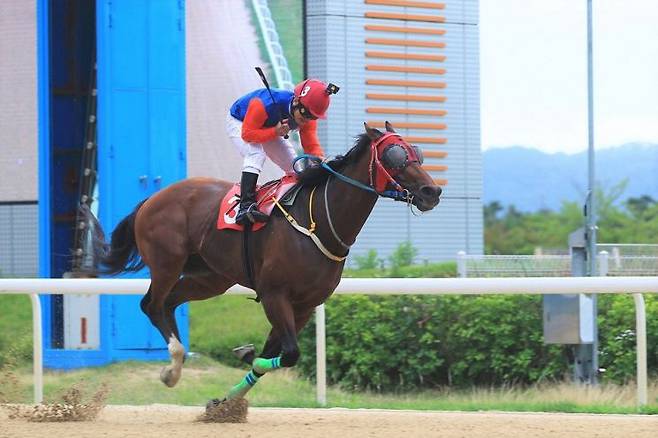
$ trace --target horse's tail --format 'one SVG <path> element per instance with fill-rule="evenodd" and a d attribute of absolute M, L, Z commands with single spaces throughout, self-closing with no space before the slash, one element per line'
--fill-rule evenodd
<path fill-rule="evenodd" d="M 134 228 L 136 214 L 140 208 L 146 201 L 146 199 L 139 203 L 131 213 L 120 221 L 112 233 L 110 243 L 106 242 L 103 230 L 99 222 L 87 206 L 81 206 L 83 212 L 93 230 L 92 238 L 94 258 L 100 266 L 100 273 L 108 275 L 115 275 L 125 272 L 136 272 L 142 269 L 145 265 L 138 252 L 136 242 Z"/>

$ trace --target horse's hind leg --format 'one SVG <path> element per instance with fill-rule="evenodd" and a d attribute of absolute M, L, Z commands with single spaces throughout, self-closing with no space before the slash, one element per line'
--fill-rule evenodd
<path fill-rule="evenodd" d="M 173 363 L 182 363 L 185 351 L 175 330 L 170 324 L 169 320 L 165 314 L 165 309 L 164 302 L 178 280 L 183 264 L 181 263 L 179 270 L 173 269 L 151 269 L 151 284 L 147 293 L 143 298 L 140 305 L 143 311 L 149 318 L 151 322 L 158 330 L 167 344 L 169 353 Z M 174 386 L 180 377 L 180 373 L 167 377 L 164 369 L 161 375 L 161 380 L 168 386 Z"/>
<path fill-rule="evenodd" d="M 206 299 L 223 293 L 235 282 L 223 276 L 215 275 L 210 275 L 201 277 L 183 277 L 179 279 L 165 299 L 164 308 L 164 317 L 174 336 L 169 339 L 168 346 L 171 359 L 171 363 L 162 370 L 160 377 L 161 381 L 170 387 L 175 386 L 181 377 L 185 351 L 183 346 L 180 342 L 180 337 L 175 317 L 175 310 L 179 305 L 189 301 Z"/>

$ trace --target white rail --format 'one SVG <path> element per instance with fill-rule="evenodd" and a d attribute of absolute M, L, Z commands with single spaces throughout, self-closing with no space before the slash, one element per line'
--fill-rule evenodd
<path fill-rule="evenodd" d="M 252 4 L 257 18 L 272 67 L 278 87 L 283 89 L 292 90 L 294 86 L 291 73 L 281 45 L 279 39 L 275 24 L 272 19 L 270 10 L 266 0 L 252 0 Z"/>
<path fill-rule="evenodd" d="M 529 278 L 459 278 L 429 279 L 342 279 L 336 290 L 338 294 L 397 295 L 409 294 L 426 295 L 450 294 L 455 295 L 537 294 L 597 294 L 606 293 L 634 295 L 636 312 L 637 396 L 638 406 L 647 405 L 646 315 L 642 293 L 658 293 L 658 277 L 533 277 Z M 30 294 L 33 311 L 34 361 L 34 399 L 38 404 L 43 400 L 43 380 L 41 308 L 37 294 L 140 294 L 147 290 L 150 280 L 144 279 L 0 279 L 0 294 Z M 326 377 L 324 307 L 320 306 L 316 315 L 317 337 L 317 399 L 319 404 L 326 405 Z M 229 289 L 229 293 L 245 295 L 254 293 L 249 289 L 238 285 Z"/>

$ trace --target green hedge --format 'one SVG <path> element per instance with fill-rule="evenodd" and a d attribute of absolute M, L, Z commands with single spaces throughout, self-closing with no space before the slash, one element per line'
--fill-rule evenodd
<path fill-rule="evenodd" d="M 549 379 L 561 379 L 570 374 L 570 346 L 544 345 L 542 341 L 542 297 L 535 295 L 519 296 L 497 295 L 493 296 L 401 296 L 391 297 L 341 296 L 332 298 L 327 304 L 327 372 L 329 382 L 347 389 L 361 390 L 394 391 L 447 385 L 461 387 L 479 385 L 527 384 Z M 631 297 L 606 295 L 599 298 L 600 366 L 606 369 L 602 376 L 603 380 L 621 382 L 635 377 L 634 307 Z M 658 299 L 647 295 L 649 366 L 654 373 L 658 367 Z M 315 377 L 315 334 L 312 322 L 300 335 L 302 358 L 299 368 L 304 376 Z"/>

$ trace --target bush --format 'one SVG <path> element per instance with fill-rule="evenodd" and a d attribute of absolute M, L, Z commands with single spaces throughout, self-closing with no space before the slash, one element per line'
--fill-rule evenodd
<path fill-rule="evenodd" d="M 599 365 L 606 370 L 602 375 L 604 381 L 623 383 L 636 378 L 636 355 L 635 308 L 633 298 L 629 295 L 599 295 L 598 305 L 599 340 L 600 348 Z M 647 332 L 647 360 L 649 370 L 654 373 L 658 373 L 658 297 L 654 295 L 644 294 L 646 308 Z"/>
<path fill-rule="evenodd" d="M 446 385 L 461 387 L 476 385 L 529 384 L 571 376 L 569 346 L 543 345 L 542 310 L 542 297 L 538 295 L 517 296 L 497 295 L 493 296 L 400 296 L 396 297 L 342 296 L 332 298 L 327 304 L 327 374 L 329 382 L 347 389 L 386 391 L 408 390 Z M 604 381 L 622 382 L 635 377 L 634 313 L 632 299 L 626 296 L 608 295 L 599 299 L 600 366 L 608 370 L 601 376 Z M 647 297 L 649 370 L 658 371 L 658 299 Z M 299 367 L 302 374 L 314 378 L 315 366 L 315 333 L 312 322 L 300 336 L 300 345 L 303 352 Z"/>
<path fill-rule="evenodd" d="M 410 296 L 388 297 L 342 296 L 331 300 L 327 307 L 327 347 L 328 377 L 330 382 L 351 389 L 368 389 L 382 391 L 403 390 L 444 385 L 467 386 L 478 384 L 527 383 L 547 378 L 559 378 L 566 372 L 566 361 L 561 347 L 543 346 L 541 339 L 541 296 L 477 296 L 471 297 L 443 296 Z M 310 328 L 301 334 L 302 349 L 307 355 L 302 359 L 300 368 L 304 374 L 312 376 L 315 367 L 314 348 L 314 331 Z"/>
<path fill-rule="evenodd" d="M 355 256 L 355 260 L 358 270 L 369 270 L 377 268 L 379 265 L 379 261 L 377 251 L 371 248 L 366 255 L 362 256 Z"/>
<path fill-rule="evenodd" d="M 416 248 L 412 246 L 411 242 L 407 241 L 400 244 L 393 253 L 389 256 L 389 260 L 391 264 L 391 270 L 396 273 L 400 268 L 412 265 L 414 261 L 414 259 L 418 252 Z"/>

